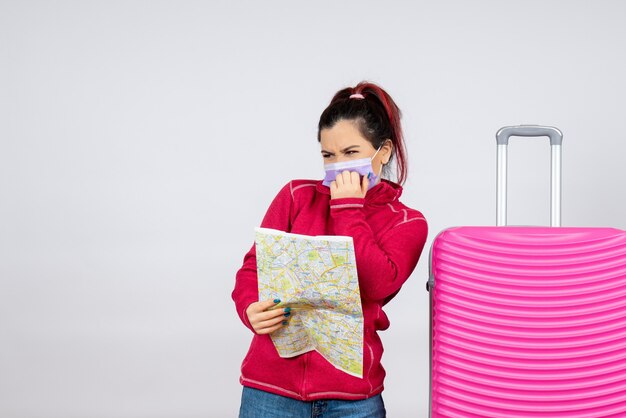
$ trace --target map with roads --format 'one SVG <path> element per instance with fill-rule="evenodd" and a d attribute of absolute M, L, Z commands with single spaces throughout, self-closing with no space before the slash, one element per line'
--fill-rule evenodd
<path fill-rule="evenodd" d="M 270 335 L 280 357 L 293 357 L 315 349 L 335 367 L 354 376 L 363 377 L 363 318 L 352 237 L 338 236 L 307 236 L 264 228 L 255 228 L 255 236 L 259 293 L 259 300 L 280 299 L 281 303 L 274 308 L 291 307 L 291 314 L 286 325 Z"/>

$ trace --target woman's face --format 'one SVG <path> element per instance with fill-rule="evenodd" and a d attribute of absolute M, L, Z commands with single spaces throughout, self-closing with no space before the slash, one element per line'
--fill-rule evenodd
<path fill-rule="evenodd" d="M 372 161 L 372 168 L 375 173 L 380 173 L 383 164 L 387 163 L 391 155 L 391 141 L 385 142 L 378 153 L 372 145 L 360 132 L 355 122 L 350 120 L 339 120 L 332 128 L 322 129 L 320 132 L 320 137 L 321 153 L 323 158 L 324 164 L 374 157 Z"/>

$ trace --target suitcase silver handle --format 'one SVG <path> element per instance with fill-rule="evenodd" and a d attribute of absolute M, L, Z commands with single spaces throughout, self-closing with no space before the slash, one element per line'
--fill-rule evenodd
<path fill-rule="evenodd" d="M 562 156 L 561 149 L 563 134 L 559 129 L 553 127 L 534 125 L 520 125 L 516 126 L 503 127 L 496 133 L 497 149 L 497 171 L 496 175 L 497 179 L 496 192 L 496 226 L 503 226 L 507 224 L 507 154 L 509 138 L 512 136 L 529 137 L 537 137 L 546 136 L 550 139 L 551 151 L 551 207 L 550 220 L 551 226 L 556 227 L 561 226 L 561 162 Z"/>
<path fill-rule="evenodd" d="M 546 136 L 550 138 L 550 145 L 561 145 L 563 136 L 562 132 L 558 128 L 536 125 L 518 125 L 520 126 L 503 127 L 496 133 L 497 144 L 501 144 L 508 145 L 509 138 L 512 136 L 529 137 L 537 137 Z"/>

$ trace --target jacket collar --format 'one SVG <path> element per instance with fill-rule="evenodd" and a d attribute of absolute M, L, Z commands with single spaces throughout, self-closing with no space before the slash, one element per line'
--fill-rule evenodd
<path fill-rule="evenodd" d="M 365 197 L 365 205 L 383 205 L 399 199 L 402 193 L 403 189 L 400 185 L 391 181 L 382 178 L 379 183 L 368 191 Z M 321 193 L 326 195 L 330 195 L 330 187 L 322 185 L 322 179 L 316 183 L 316 190 Z"/>

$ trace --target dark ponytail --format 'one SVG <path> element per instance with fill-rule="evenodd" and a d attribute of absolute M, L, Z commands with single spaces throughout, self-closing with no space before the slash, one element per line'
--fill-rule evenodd
<path fill-rule="evenodd" d="M 366 82 L 361 82 L 352 88 L 348 87 L 338 91 L 320 117 L 318 128 L 318 141 L 320 141 L 320 130 L 331 128 L 341 120 L 350 120 L 356 123 L 362 135 L 377 149 L 388 139 L 392 140 L 393 147 L 392 158 L 396 159 L 396 175 L 398 183 L 403 184 L 406 179 L 408 170 L 406 152 L 400 121 L 401 113 L 398 107 L 388 93 L 380 87 L 372 83 Z M 385 165 L 384 171 L 388 176 L 388 169 Z"/>

